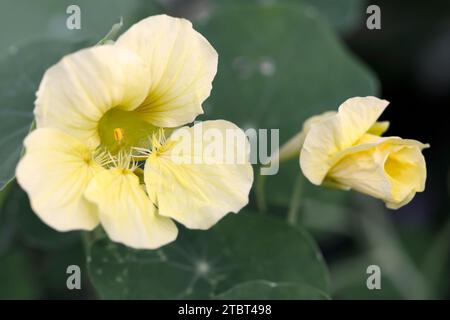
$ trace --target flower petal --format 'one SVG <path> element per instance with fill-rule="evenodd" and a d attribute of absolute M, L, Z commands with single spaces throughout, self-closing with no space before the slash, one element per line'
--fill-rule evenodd
<path fill-rule="evenodd" d="M 390 122 L 388 121 L 382 121 L 378 122 L 374 122 L 376 123 L 367 131 L 367 133 L 375 135 L 380 136 L 385 133 L 388 129 L 390 125 Z"/>
<path fill-rule="evenodd" d="M 203 113 L 202 103 L 209 96 L 217 69 L 218 57 L 217 53 L 207 40 L 192 28 L 192 24 L 184 19 L 170 17 L 166 15 L 156 15 L 143 20 L 134 25 L 117 40 L 116 45 L 130 49 L 139 55 L 144 61 L 150 65 L 150 76 L 152 83 L 148 95 L 144 103 L 138 110 L 147 121 L 156 126 L 163 127 L 176 127 L 192 122 L 196 116 Z"/>
<path fill-rule="evenodd" d="M 364 139 L 369 142 L 344 150 L 335 165 L 331 168 L 327 175 L 326 181 L 331 181 L 383 200 L 389 208 L 398 208 L 408 203 L 414 197 L 415 193 L 423 191 L 426 178 L 426 171 L 425 160 L 420 150 L 429 146 L 414 140 L 402 139 L 398 137 L 386 137 L 382 138 L 370 135 Z"/>
<path fill-rule="evenodd" d="M 199 123 L 190 128 L 184 127 L 175 131 L 165 145 L 170 146 L 160 154 L 151 154 L 146 163 L 144 173 L 147 190 L 157 204 L 160 214 L 174 219 L 191 229 L 208 229 L 229 212 L 236 213 L 248 203 L 248 196 L 253 180 L 253 169 L 248 160 L 249 144 L 244 132 L 232 123 L 221 120 Z"/>
<path fill-rule="evenodd" d="M 391 181 L 393 198 L 394 200 L 387 203 L 387 207 L 394 209 L 398 208 L 408 203 L 414 197 L 415 193 L 424 191 L 427 173 L 426 172 L 426 165 L 424 157 L 421 151 L 425 148 L 429 147 L 429 145 L 424 145 L 414 140 L 403 140 L 401 144 L 396 145 L 395 151 L 391 152 L 385 161 L 384 166 L 385 171 Z"/>
<path fill-rule="evenodd" d="M 97 205 L 101 223 L 109 237 L 114 241 L 119 242 L 131 247 L 139 249 L 154 249 L 162 246 L 176 239 L 178 231 L 173 221 L 167 218 L 158 215 L 154 206 L 139 183 L 139 179 L 135 174 L 128 170 L 120 168 L 114 168 L 109 170 L 105 170 L 94 177 L 88 187 L 85 194 L 88 199 Z"/>
<path fill-rule="evenodd" d="M 376 150 L 376 147 L 368 147 L 367 149 L 348 154 L 339 161 L 336 165 L 332 167 L 327 176 L 327 180 L 336 181 L 338 184 L 347 186 L 355 190 L 372 196 L 379 199 L 388 199 L 392 198 L 392 186 L 388 177 L 384 172 L 384 168 L 383 163 L 388 154 L 382 154 Z"/>
<path fill-rule="evenodd" d="M 329 169 L 333 166 L 336 153 L 350 147 L 358 141 L 374 124 L 389 103 L 385 100 L 382 100 L 375 97 L 356 97 L 347 100 L 339 107 L 339 111 L 335 116 L 313 124 L 305 140 L 300 156 L 300 165 L 303 172 L 308 179 L 314 184 L 319 185 L 322 183 Z"/>
<path fill-rule="evenodd" d="M 35 112 L 37 127 L 53 127 L 58 128 L 94 145 L 98 145 L 99 141 L 97 129 L 98 121 L 109 109 L 116 107 L 125 110 L 133 110 L 139 106 L 146 96 L 150 85 L 149 71 L 141 59 L 129 50 L 111 45 L 104 45 L 81 50 L 66 56 L 62 60 L 52 67 L 45 73 L 37 93 Z"/>
<path fill-rule="evenodd" d="M 46 224 L 59 231 L 65 231 L 79 229 L 92 230 L 98 223 L 97 209 L 82 196 L 86 187 L 95 173 L 103 170 L 91 158 L 91 151 L 80 141 L 56 129 L 44 128 L 33 131 L 24 141 L 26 153 L 20 161 L 16 170 L 16 174 L 19 185 L 28 193 L 32 209 Z"/>

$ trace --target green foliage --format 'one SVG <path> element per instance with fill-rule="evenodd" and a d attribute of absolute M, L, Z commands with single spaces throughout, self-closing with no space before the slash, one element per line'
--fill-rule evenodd
<path fill-rule="evenodd" d="M 29 268 L 30 262 L 28 258 L 22 250 L 17 248 L 2 256 L 0 254 L 0 300 L 5 299 L 32 299 L 37 297 L 37 291 L 32 274 Z"/>
<path fill-rule="evenodd" d="M 67 266 L 74 264 L 84 266 L 85 257 L 79 232 L 60 233 L 47 226 L 32 212 L 26 193 L 15 182 L 8 185 L 7 196 L 0 209 L 0 299 L 8 298 L 25 299 L 48 298 L 73 298 L 94 296 L 87 277 L 82 277 L 82 291 L 68 291 L 65 285 L 67 276 L 66 271 Z"/>
<path fill-rule="evenodd" d="M 215 299 L 254 299 L 413 298 L 442 297 L 448 289 L 443 280 L 448 272 L 449 221 L 437 233 L 401 232 L 401 238 L 382 208 L 373 207 L 371 201 L 350 199 L 347 192 L 322 189 L 303 180 L 297 195 L 293 190 L 300 169 L 297 159 L 281 164 L 279 175 L 267 177 L 266 189 L 268 213 L 253 212 L 256 206 L 253 198 L 248 208 L 236 215 L 229 215 L 208 231 L 181 230 L 177 241 L 158 250 L 134 250 L 87 232 L 83 249 L 79 232 L 59 233 L 46 226 L 31 210 L 27 196 L 13 180 L 16 164 L 22 152 L 23 139 L 32 126 L 35 93 L 45 70 L 65 55 L 82 47 L 96 44 L 122 16 L 122 32 L 141 18 L 161 12 L 161 6 L 152 1 L 87 0 L 57 1 L 6 0 L 2 3 L 0 39 L 0 159 L 0 298 L 95 298 L 90 281 L 101 298 L 148 299 L 200 298 Z M 350 96 L 377 95 L 378 81 L 342 44 L 335 32 L 350 32 L 364 14 L 363 0 L 248 0 L 209 0 L 213 8 L 208 15 L 193 20 L 196 27 L 219 52 L 219 68 L 211 96 L 206 102 L 204 119 L 227 119 L 244 128 L 280 128 L 280 142 L 284 143 L 301 129 L 304 120 L 310 116 L 333 109 Z M 349 257 L 330 262 L 331 282 L 319 248 L 308 232 L 327 245 L 343 238 L 350 239 Z M 82 268 L 82 290 L 69 292 L 65 287 L 66 267 L 73 263 Z M 366 267 L 375 263 L 382 268 L 382 291 L 368 291 L 366 285 Z M 69 4 L 80 5 L 82 13 L 82 30 L 65 29 L 66 9 Z M 290 226 L 285 220 L 293 202 L 298 208 L 298 219 Z M 189 10 L 171 8 L 175 15 L 186 16 Z M 14 32 L 4 26 L 15 25 Z"/>
<path fill-rule="evenodd" d="M 133 23 L 147 16 L 155 13 L 160 6 L 155 1 L 141 0 L 67 0 L 42 0 L 38 1 L 28 0 L 2 0 L 2 9 L 0 13 L 1 24 L 0 35 L 1 42 L 0 51 L 13 51 L 24 44 L 39 39 L 46 39 L 50 38 L 73 42 L 77 42 L 92 38 L 95 43 L 108 33 L 112 25 L 116 23 L 123 17 L 124 24 L 121 31 L 125 30 Z M 81 13 L 81 30 L 72 30 L 66 28 L 66 20 L 69 15 L 65 12 L 69 5 L 79 5 Z"/>
<path fill-rule="evenodd" d="M 307 4 L 287 3 L 266 6 L 255 3 L 226 5 L 219 2 L 207 23 L 199 24 L 198 28 L 212 43 L 220 54 L 220 64 L 212 96 L 205 106 L 207 119 L 222 118 L 233 121 L 246 128 L 280 128 L 282 143 L 296 132 L 307 117 L 335 106 L 338 102 L 351 95 L 368 94 L 375 90 L 376 82 L 369 73 L 344 50 L 326 22 Z M 99 295 L 106 298 L 288 298 L 327 299 L 329 290 L 327 270 L 317 245 L 302 227 L 290 227 L 282 220 L 247 211 L 225 219 L 209 231 L 183 230 L 176 242 L 156 251 L 138 251 L 113 243 L 107 238 L 87 242 L 88 266 L 92 281 Z M 4 161 L 0 169 L 1 188 L 13 179 L 16 164 L 22 152 L 22 142 L 32 125 L 35 94 L 44 71 L 63 56 L 81 47 L 95 44 L 96 40 L 82 43 L 76 42 L 85 38 L 98 40 L 120 16 L 124 17 L 124 30 L 143 15 L 157 12 L 158 5 L 145 5 L 140 1 L 133 1 L 124 6 L 122 2 L 108 2 L 108 10 L 101 10 L 106 5 L 102 0 L 91 4 L 81 0 L 69 3 L 80 5 L 83 14 L 82 29 L 78 33 L 66 29 L 55 35 L 52 27 L 44 32 L 26 25 L 15 33 L 19 40 L 6 37 L 4 45 L 8 48 L 0 59 L 0 100 L 1 126 L 0 155 Z M 26 194 L 13 182 L 0 193 L 2 207 L 0 218 L 2 234 L 0 248 L 4 247 L 4 266 L 28 274 L 26 259 L 19 254 L 11 255 L 7 248 L 19 239 L 20 245 L 43 253 L 39 259 L 48 259 L 49 265 L 43 270 L 39 267 L 40 275 L 29 279 L 29 284 L 45 282 L 50 296 L 64 296 L 65 264 L 80 263 L 79 232 L 62 234 L 48 228 L 32 213 Z M 30 19 L 39 19 L 49 12 L 64 12 L 69 2 L 43 1 Z M 42 41 L 21 45 L 16 45 L 27 38 L 35 38 L 36 33 L 43 33 L 57 38 L 64 37 L 65 41 Z M 21 290 L 17 296 L 40 296 L 42 291 L 31 288 Z M 21 9 L 25 2 L 4 4 L 13 11 Z M 274 199 L 287 192 L 289 185 L 273 194 Z M 299 168 L 291 166 L 288 176 Z M 286 204 L 281 200 L 272 202 Z"/>
<path fill-rule="evenodd" d="M 361 22 L 363 15 L 360 13 L 364 12 L 364 4 L 368 1 L 364 0 L 338 0 L 340 1 L 332 0 L 209 0 L 212 4 L 219 3 L 226 3 L 228 4 L 232 3 L 233 5 L 245 3 L 251 3 L 256 5 L 269 7 L 269 6 L 281 4 L 296 4 L 300 3 L 308 7 L 308 10 L 312 11 L 316 11 L 326 18 L 331 25 L 336 29 L 344 33 L 352 31 Z"/>
<path fill-rule="evenodd" d="M 312 239 L 301 228 L 293 228 L 279 220 L 262 215 L 243 211 L 237 215 L 229 216 L 208 231 L 195 231 L 183 230 L 175 242 L 156 251 L 150 250 L 133 250 L 104 239 L 93 242 L 89 251 L 89 268 L 93 283 L 103 298 L 157 299 L 180 298 L 211 298 L 240 284 L 258 280 L 289 284 L 286 288 L 282 287 L 270 293 L 269 287 L 264 290 L 266 295 L 278 295 L 286 294 L 286 290 L 294 292 L 304 298 L 317 298 L 320 292 L 321 297 L 328 292 L 328 281 L 326 268 L 320 252 Z M 257 298 L 260 293 L 248 290 L 262 285 L 254 284 L 235 289 L 238 294 L 244 294 L 250 298 Z M 235 293 L 227 292 L 226 298 Z"/>
<path fill-rule="evenodd" d="M 207 103 L 206 114 L 209 118 L 226 118 L 245 128 L 279 128 L 281 142 L 285 141 L 299 131 L 306 118 L 327 110 L 334 109 L 346 98 L 356 95 L 367 95 L 375 93 L 377 86 L 375 78 L 359 63 L 347 53 L 331 30 L 319 16 L 298 5 L 275 5 L 267 7 L 240 4 L 242 5 L 224 5 L 217 10 L 204 26 L 199 28 L 220 54 L 219 68 L 214 84 L 214 91 Z"/>
<path fill-rule="evenodd" d="M 303 122 L 309 117 L 327 111 L 336 109 L 343 101 L 352 96 L 374 95 L 377 91 L 378 83 L 371 73 L 344 49 L 336 36 L 321 17 L 307 6 L 289 3 L 266 6 L 262 5 L 240 4 L 227 5 L 219 0 L 218 7 L 204 25 L 199 26 L 200 30 L 220 53 L 218 73 L 214 82 L 213 93 L 206 103 L 205 112 L 207 118 L 227 119 L 246 129 L 251 128 L 279 128 L 281 144 L 301 130 Z M 270 202 L 279 205 L 287 205 L 293 188 L 293 179 L 299 170 L 298 161 L 282 165 L 278 174 L 267 179 L 271 187 L 268 194 Z"/>

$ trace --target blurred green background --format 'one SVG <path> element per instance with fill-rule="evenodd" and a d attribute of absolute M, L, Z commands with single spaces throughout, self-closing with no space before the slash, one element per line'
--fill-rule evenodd
<path fill-rule="evenodd" d="M 1 160 L 0 181 L 5 187 L 0 194 L 0 299 L 85 298 L 221 298 L 444 299 L 450 297 L 449 135 L 448 118 L 441 113 L 450 105 L 450 5 L 447 1 L 436 1 L 426 5 L 419 1 L 376 1 L 381 10 L 381 30 L 367 30 L 366 25 L 368 2 L 363 0 L 168 0 L 164 1 L 74 0 L 2 0 L 0 4 L 0 155 Z M 96 44 L 123 16 L 123 31 L 142 18 L 161 13 L 189 18 L 219 52 L 219 68 L 211 96 L 206 102 L 204 119 L 225 118 L 244 128 L 279 128 L 281 144 L 299 131 L 306 117 L 332 109 L 351 96 L 377 95 L 392 102 L 382 119 L 392 121 L 387 134 L 416 139 L 432 145 L 425 153 L 428 172 L 427 189 L 399 211 L 387 211 L 381 202 L 359 194 L 314 187 L 301 177 L 297 160 L 282 164 L 278 176 L 266 177 L 265 192 L 267 208 L 263 214 L 257 205 L 255 189 L 251 195 L 251 203 L 239 215 L 226 218 L 211 230 L 204 232 L 183 231 L 176 243 L 157 251 L 136 251 L 109 242 L 102 234 L 58 233 L 45 226 L 30 210 L 26 194 L 11 179 L 21 151 L 21 143 L 30 126 L 35 92 L 44 71 L 66 54 L 79 48 Z M 67 265 L 79 265 L 82 270 L 82 290 L 67 290 Z M 66 29 L 67 8 L 72 3 L 81 7 L 81 30 Z M 382 290 L 367 290 L 368 265 L 381 266 Z M 209 272 L 199 272 L 205 262 Z"/>

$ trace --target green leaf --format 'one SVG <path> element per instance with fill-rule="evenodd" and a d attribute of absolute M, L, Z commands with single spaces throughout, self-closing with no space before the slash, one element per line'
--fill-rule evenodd
<path fill-rule="evenodd" d="M 24 138 L 30 130 L 33 120 L 33 114 L 35 95 L 40 81 L 46 69 L 56 62 L 65 55 L 75 50 L 80 47 L 80 43 L 75 44 L 68 42 L 43 41 L 26 45 L 7 55 L 0 57 L 0 73 L 2 76 L 0 79 L 0 157 L 2 161 L 0 168 L 0 190 L 14 178 L 15 168 L 22 152 L 22 144 Z"/>
<path fill-rule="evenodd" d="M 39 288 L 33 276 L 32 264 L 30 262 L 28 258 L 20 248 L 15 248 L 15 250 L 11 250 L 6 254 L 0 257 L 0 300 L 7 299 L 34 299 L 38 297 L 39 293 Z"/>
<path fill-rule="evenodd" d="M 183 230 L 175 242 L 158 250 L 134 250 L 111 242 L 107 239 L 99 240 L 92 244 L 88 258 L 88 264 L 92 281 L 101 296 L 105 298 L 152 299 L 210 298 L 233 287 L 237 284 L 254 280 L 264 279 L 271 282 L 290 283 L 300 283 L 324 292 L 328 292 L 327 271 L 318 247 L 307 233 L 301 229 L 291 227 L 276 219 L 247 212 L 242 212 L 236 215 L 229 216 L 208 231 L 199 231 Z"/>
<path fill-rule="evenodd" d="M 252 281 L 237 285 L 229 290 L 214 297 L 217 299 L 232 300 L 254 300 L 258 299 L 262 300 L 266 299 L 277 300 L 300 299 L 319 300 L 330 299 L 328 295 L 315 288 L 303 284 L 293 283 L 280 283 L 263 280 L 256 281 Z"/>
<path fill-rule="evenodd" d="M 305 2 L 314 7 L 329 21 L 332 26 L 345 33 L 353 30 L 357 28 L 359 24 L 363 24 L 362 20 L 366 18 L 366 13 L 367 0 L 342 0 L 338 1 L 332 0 L 304 0 Z M 297 0 L 290 0 L 295 1 Z"/>
<path fill-rule="evenodd" d="M 102 38 L 122 16 L 125 24 L 122 30 L 126 30 L 134 23 L 145 17 L 154 14 L 160 10 L 160 6 L 157 1 L 147 0 L 72 0 L 42 0 L 38 1 L 22 0 L 2 0 L 2 8 L 0 16 L 0 51 L 13 50 L 21 44 L 40 39 L 58 39 L 66 41 L 77 42 L 95 38 L 92 45 Z M 80 6 L 81 29 L 67 29 L 66 22 L 71 15 L 65 12 L 70 5 L 76 5 Z"/>
<path fill-rule="evenodd" d="M 299 131 L 304 120 L 308 117 L 327 110 L 334 109 L 349 96 L 373 94 L 377 86 L 377 82 L 369 72 L 345 50 L 332 31 L 322 19 L 303 6 L 297 5 L 288 5 L 258 6 L 241 4 L 230 6 L 224 5 L 220 7 L 206 25 L 199 27 L 220 54 L 218 73 L 214 82 L 214 89 L 205 109 L 209 118 L 226 118 L 244 127 L 263 128 L 279 128 L 281 141 L 285 141 Z"/>
<path fill-rule="evenodd" d="M 220 6 L 205 25 L 200 26 L 200 30 L 219 52 L 219 66 L 212 93 L 205 105 L 205 112 L 208 119 L 223 118 L 234 122 L 244 128 L 280 129 L 280 144 L 285 142 L 300 130 L 304 121 L 309 117 L 330 110 L 336 110 L 339 105 L 349 97 L 372 95 L 377 93 L 378 82 L 367 69 L 346 50 L 324 20 L 307 6 L 296 4 L 276 4 L 269 6 L 217 4 Z M 289 201 L 290 192 L 293 188 L 294 178 L 300 169 L 297 160 L 287 164 L 282 164 L 279 174 L 267 178 L 269 203 L 285 206 Z"/>
<path fill-rule="evenodd" d="M 246 0 L 245 3 L 251 3 L 262 6 L 271 6 L 275 4 L 286 3 L 302 3 L 311 7 L 310 10 L 317 10 L 322 16 L 326 18 L 333 27 L 344 33 L 349 32 L 356 28 L 361 21 L 365 16 L 365 8 L 366 0 L 338 0 L 340 1 L 332 0 Z M 234 2 L 234 4 L 242 3 L 242 0 L 210 0 L 211 3 L 220 2 L 227 3 Z"/>

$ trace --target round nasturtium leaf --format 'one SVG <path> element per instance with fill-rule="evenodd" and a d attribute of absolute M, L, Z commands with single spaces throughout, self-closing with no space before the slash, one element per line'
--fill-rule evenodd
<path fill-rule="evenodd" d="M 313 288 L 311 290 L 301 289 L 303 298 L 316 298 L 318 291 L 326 294 L 328 290 L 328 277 L 326 268 L 318 247 L 309 235 L 302 229 L 289 226 L 281 220 L 258 214 L 243 211 L 236 215 L 229 215 L 208 231 L 183 229 L 175 242 L 157 250 L 135 250 L 111 242 L 107 239 L 98 240 L 91 244 L 88 257 L 88 266 L 92 282 L 101 297 L 116 299 L 178 299 L 211 298 L 236 286 L 241 283 L 262 279 L 272 282 L 297 284 Z"/>

